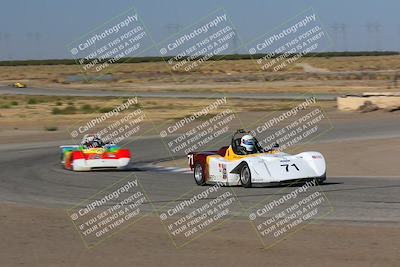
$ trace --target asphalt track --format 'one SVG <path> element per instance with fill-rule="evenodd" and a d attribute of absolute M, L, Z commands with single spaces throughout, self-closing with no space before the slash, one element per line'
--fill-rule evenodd
<path fill-rule="evenodd" d="M 208 95 L 203 93 L 166 92 L 159 93 L 155 92 L 130 92 L 107 90 L 98 90 L 68 89 L 37 88 L 36 87 L 20 88 L 16 88 L 9 86 L 0 86 L 0 95 L 34 95 L 57 96 L 77 96 L 86 97 L 90 96 L 101 97 L 134 97 L 132 96 L 151 98 L 170 98 L 211 99 L 223 97 L 225 96 L 230 98 L 239 99 L 277 100 L 303 100 L 307 95 L 299 93 L 271 93 L 257 94 L 231 93 L 223 94 L 217 93 Z M 318 100 L 336 100 L 336 95 L 332 94 L 312 94 Z"/>
<path fill-rule="evenodd" d="M 155 135 L 133 140 L 128 144 L 132 152 L 133 161 L 128 171 L 106 171 L 75 173 L 62 169 L 59 163 L 60 154 L 58 146 L 69 143 L 68 140 L 56 142 L 25 143 L 18 145 L 0 145 L 0 202 L 7 202 L 43 206 L 69 208 L 79 203 L 124 177 L 137 177 L 148 195 L 151 203 L 146 203 L 146 210 L 160 209 L 164 206 L 174 201 L 184 194 L 193 190 L 203 189 L 194 185 L 192 174 L 147 167 L 150 164 L 170 158 L 170 153 L 166 150 L 163 141 Z M 311 189 L 325 193 L 330 205 L 326 207 L 324 212 L 331 211 L 323 220 L 334 220 L 375 223 L 386 222 L 400 222 L 400 177 L 331 177 L 328 172 L 328 183 Z M 365 122 L 356 126 L 352 123 L 336 123 L 333 129 L 319 138 L 318 142 L 336 141 L 340 145 L 340 140 L 354 140 L 396 137 L 400 137 L 400 120 L 389 119 L 377 121 Z M 91 96 L 131 96 L 125 92 L 111 91 L 92 91 L 68 89 L 24 88 L 20 89 L 4 86 L 0 88 L 0 94 Z M 245 189 L 240 187 L 220 189 L 223 190 L 232 190 L 244 207 L 250 207 L 269 197 L 279 196 L 291 188 L 275 187 Z M 227 97 L 238 98 L 275 99 L 304 99 L 304 95 L 298 94 L 265 94 L 259 95 L 231 94 Z M 204 98 L 205 94 L 169 93 L 135 93 L 134 96 L 151 97 L 182 98 Z M 321 100 L 332 100 L 336 96 L 325 94 L 315 96 Z M 219 97 L 214 95 L 209 97 Z M 243 213 L 237 215 L 247 215 Z"/>
<path fill-rule="evenodd" d="M 195 186 L 191 173 L 172 172 L 167 170 L 149 169 L 145 167 L 150 163 L 168 158 L 169 154 L 163 147 L 162 141 L 156 136 L 149 136 L 142 139 L 133 140 L 129 145 L 133 155 L 133 162 L 129 171 L 105 171 L 78 173 L 63 170 L 59 164 L 59 151 L 58 146 L 66 142 L 55 142 L 13 145 L 0 145 L 0 202 L 7 202 L 43 206 L 69 208 L 79 203 L 123 177 L 135 175 L 145 189 L 151 202 L 145 204 L 148 211 L 158 209 L 175 200 L 189 191 L 204 188 Z M 332 177 L 328 176 L 327 183 L 312 189 L 325 193 L 330 203 L 330 212 L 323 220 L 333 220 L 376 223 L 387 222 L 400 223 L 400 177 Z M 343 123 L 336 124 L 334 129 L 320 138 L 318 142 L 323 142 L 339 140 L 369 139 L 400 135 L 400 121 L 382 120 L 378 122 L 365 123 L 356 128 L 353 124 Z M 220 189 L 223 190 L 233 190 L 241 202 L 248 208 L 269 196 L 275 196 L 281 194 L 282 187 L 254 188 L 247 189 L 239 187 Z"/>

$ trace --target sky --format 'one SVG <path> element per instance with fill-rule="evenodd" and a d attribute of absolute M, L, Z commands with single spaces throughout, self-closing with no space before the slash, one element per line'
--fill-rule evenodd
<path fill-rule="evenodd" d="M 0 14 L 0 60 L 47 59 L 73 58 L 69 49 L 68 44 L 129 9 L 134 7 L 145 26 L 154 43 L 158 44 L 170 36 L 208 15 L 212 12 L 221 8 L 226 12 L 235 28 L 239 37 L 238 52 L 246 53 L 245 45 L 253 40 L 261 37 L 294 16 L 309 8 L 313 9 L 319 18 L 321 23 L 329 34 L 332 41 L 329 51 L 360 51 L 373 50 L 400 51 L 400 18 L 398 14 L 400 7 L 400 0 L 384 0 L 380 1 L 368 0 L 263 0 L 163 0 L 64 0 L 0 0 L 1 5 Z"/>

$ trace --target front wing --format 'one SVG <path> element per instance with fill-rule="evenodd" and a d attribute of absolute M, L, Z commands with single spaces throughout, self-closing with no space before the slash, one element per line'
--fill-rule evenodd
<path fill-rule="evenodd" d="M 123 169 L 127 167 L 130 161 L 130 158 L 119 158 L 117 159 L 75 159 L 72 163 L 72 169 L 75 171 L 85 171 L 105 169 Z"/>

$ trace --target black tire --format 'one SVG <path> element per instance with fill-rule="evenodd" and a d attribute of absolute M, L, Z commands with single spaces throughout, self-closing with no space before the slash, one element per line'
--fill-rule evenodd
<path fill-rule="evenodd" d="M 69 155 L 66 159 L 63 165 L 64 169 L 68 170 L 73 171 L 73 160 L 72 155 Z M 67 166 L 67 162 L 70 161 L 70 166 Z"/>
<path fill-rule="evenodd" d="M 71 168 L 70 169 L 71 171 L 75 171 L 74 168 L 74 155 L 72 152 L 70 156 L 71 158 Z"/>
<path fill-rule="evenodd" d="M 196 183 L 196 184 L 201 186 L 205 185 L 205 179 L 204 172 L 203 168 L 201 164 L 197 162 L 194 167 L 194 179 Z"/>
<path fill-rule="evenodd" d="M 248 165 L 246 162 L 241 169 L 240 174 L 240 180 L 242 184 L 243 187 L 248 188 L 252 187 L 251 177 L 251 173 Z"/>
<path fill-rule="evenodd" d="M 317 185 L 319 185 L 323 184 L 326 179 L 326 174 L 323 175 L 323 176 L 315 178 L 314 180 L 316 181 Z"/>

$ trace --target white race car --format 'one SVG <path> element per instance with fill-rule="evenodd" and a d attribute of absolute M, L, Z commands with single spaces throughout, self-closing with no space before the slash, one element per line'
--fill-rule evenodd
<path fill-rule="evenodd" d="M 189 167 L 194 171 L 194 176 L 195 182 L 199 185 L 220 183 L 226 185 L 241 185 L 244 187 L 251 187 L 257 184 L 261 184 L 289 183 L 301 181 L 314 180 L 319 184 L 326 180 L 326 163 L 322 154 L 318 152 L 305 152 L 294 155 L 287 154 L 277 150 L 278 145 L 273 149 L 266 151 L 261 147 L 256 139 L 252 137 L 253 152 L 248 154 L 242 146 L 243 138 L 237 137 L 239 134 L 244 135 L 248 134 L 243 130 L 238 130 L 232 137 L 231 145 L 223 147 L 217 151 L 193 152 L 188 154 Z"/>

